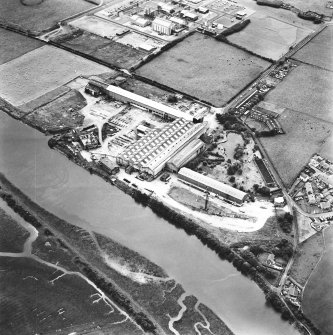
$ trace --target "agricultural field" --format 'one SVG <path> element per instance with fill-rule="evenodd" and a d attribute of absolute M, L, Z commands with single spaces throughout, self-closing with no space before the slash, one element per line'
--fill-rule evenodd
<path fill-rule="evenodd" d="M 33 100 L 81 75 L 89 75 L 107 72 L 108 68 L 97 64 L 73 54 L 60 49 L 48 46 L 44 46 L 0 66 L 0 96 L 8 102 L 15 106 L 21 105 Z"/>
<path fill-rule="evenodd" d="M 244 51 L 227 44 L 201 34 L 195 33 L 187 38 L 183 41 L 146 64 L 139 68 L 136 72 L 140 75 L 183 92 L 219 107 L 223 106 L 247 85 L 257 78 L 264 70 L 270 66 L 269 62 L 254 56 Z"/>
<path fill-rule="evenodd" d="M 275 104 L 280 107 L 284 107 L 307 114 L 312 117 L 319 118 L 327 122 L 333 122 L 333 97 L 332 92 L 333 72 L 322 69 L 305 64 L 301 64 L 295 68 L 287 76 L 279 85 L 269 92 L 264 101 Z"/>
<path fill-rule="evenodd" d="M 22 252 L 24 243 L 30 234 L 1 208 L 0 207 L 0 252 L 13 252 L 15 253 Z"/>
<path fill-rule="evenodd" d="M 65 39 L 62 43 L 60 35 L 55 41 L 73 50 L 76 50 L 114 66 L 121 68 L 129 69 L 133 66 L 137 65 L 148 53 L 114 41 L 87 32 L 83 32 L 78 36 L 74 35 Z"/>
<path fill-rule="evenodd" d="M 333 125 L 322 120 L 303 113 L 288 109 L 280 115 L 279 121 L 286 133 L 282 135 L 278 135 L 273 137 L 263 137 L 260 139 L 269 157 L 280 176 L 283 182 L 287 187 L 291 187 L 294 180 L 303 167 L 306 165 L 313 154 L 319 151 L 325 141 L 333 131 Z"/>
<path fill-rule="evenodd" d="M 38 48 L 44 45 L 44 43 L 40 41 L 21 35 L 17 33 L 0 28 L 0 43 L 1 47 L 0 60 L 0 65 L 19 57 L 26 53 Z"/>
<path fill-rule="evenodd" d="M 111 308 L 101 299 L 97 303 L 92 302 L 98 299 L 97 291 L 82 279 L 76 276 L 66 274 L 60 277 L 63 272 L 30 259 L 24 258 L 14 258 L 0 257 L 1 269 L 6 270 L 0 272 L 1 310 L 1 328 L 4 334 L 13 334 L 18 335 L 30 333 L 44 333 L 61 328 L 65 328 L 75 325 L 81 325 L 88 324 L 84 327 L 90 328 L 89 323 L 96 322 L 97 324 L 110 323 L 123 320 L 124 316 L 116 311 L 110 314 Z M 128 330 L 128 334 L 141 334 L 138 332 Z M 118 327 L 122 324 L 116 325 L 114 334 L 117 334 Z M 8 281 L 12 285 L 7 285 Z"/>
<path fill-rule="evenodd" d="M 298 248 L 295 255 L 295 259 L 289 273 L 291 277 L 297 281 L 300 285 L 304 286 L 306 283 L 313 270 L 316 266 L 321 256 L 324 249 L 324 241 L 322 233 L 317 233 L 298 245 Z"/>
<path fill-rule="evenodd" d="M 333 11 L 333 9 L 330 9 L 326 7 L 328 0 L 313 0 L 309 1 L 299 0 L 288 0 L 288 3 L 293 6 L 303 11 L 313 11 L 319 14 L 324 14 L 324 15 L 332 17 Z"/>
<path fill-rule="evenodd" d="M 50 1 L 46 0 L 38 1 L 39 3 L 32 5 L 24 5 L 21 0 L 1 0 L 0 5 L 0 20 L 20 27 L 25 30 L 29 30 L 37 34 L 54 26 L 60 21 L 77 13 L 96 7 L 96 6 L 89 2 L 84 0 L 54 0 Z"/>
<path fill-rule="evenodd" d="M 319 152 L 319 154 L 328 159 L 332 161 L 333 161 L 333 132 L 326 140 L 324 144 Z"/>
<path fill-rule="evenodd" d="M 333 71 L 333 63 L 332 59 L 333 51 L 332 37 L 333 31 L 333 25 L 329 25 L 312 39 L 304 46 L 291 57 L 302 62 L 321 67 L 322 68 Z"/>
<path fill-rule="evenodd" d="M 318 265 L 312 274 L 305 288 L 302 307 L 305 313 L 315 324 L 321 330 L 323 335 L 329 335 L 333 333 L 333 321 L 332 317 L 333 311 L 333 281 L 332 283 L 333 269 L 332 261 L 333 253 L 333 230 L 331 226 L 324 231 L 325 247 L 325 251 Z"/>
<path fill-rule="evenodd" d="M 83 125 L 84 116 L 78 112 L 87 104 L 85 99 L 80 92 L 74 90 L 70 90 L 70 91 L 41 107 L 28 114 L 25 118 L 30 124 L 32 124 L 40 129 L 44 132 L 52 132 L 66 128 L 70 127 L 71 128 L 77 127 Z"/>
<path fill-rule="evenodd" d="M 289 51 L 289 48 L 297 43 L 308 35 L 312 31 L 279 20 L 272 17 L 264 17 L 260 14 L 255 14 L 250 17 L 251 23 L 246 28 L 239 32 L 227 37 L 233 43 L 253 52 L 259 55 L 273 60 L 277 60 Z"/>

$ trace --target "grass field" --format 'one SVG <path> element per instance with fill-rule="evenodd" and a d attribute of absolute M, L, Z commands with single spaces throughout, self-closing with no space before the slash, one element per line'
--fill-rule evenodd
<path fill-rule="evenodd" d="M 41 32 L 57 24 L 59 21 L 88 9 L 96 7 L 93 4 L 83 0 L 61 0 L 43 1 L 41 4 L 33 6 L 24 6 L 21 0 L 0 0 L 0 20 L 17 25 L 26 30 L 30 30 L 36 32 Z"/>
<path fill-rule="evenodd" d="M 101 60 L 111 65 L 116 66 L 122 68 L 128 69 L 138 63 L 142 58 L 148 54 L 146 52 L 138 50 L 126 45 L 121 44 L 99 36 L 92 34 L 88 32 L 85 32 L 79 36 L 67 39 L 63 42 L 60 41 L 61 44 L 74 50 L 90 55 L 99 60 Z"/>
<path fill-rule="evenodd" d="M 316 266 L 320 258 L 324 248 L 324 242 L 323 237 L 321 233 L 317 233 L 309 238 L 304 242 L 298 245 L 298 248 L 295 257 L 295 259 L 290 271 L 290 276 L 296 280 L 300 285 L 305 285 L 309 277 L 313 270 Z"/>
<path fill-rule="evenodd" d="M 68 127 L 72 128 L 80 126 L 83 124 L 84 116 L 78 112 L 86 105 L 86 101 L 81 93 L 75 90 L 70 90 L 70 91 L 59 97 L 47 104 L 37 109 L 31 113 L 27 115 L 25 119 L 31 122 L 32 124 L 37 126 L 44 131 L 53 131 L 60 130 L 63 128 Z"/>
<path fill-rule="evenodd" d="M 222 106 L 233 97 L 248 84 L 258 77 L 271 63 L 251 55 L 244 51 L 196 32 L 195 34 L 188 37 L 183 41 L 154 59 L 137 70 L 138 74 L 203 100 L 211 103 L 216 106 Z"/>
<path fill-rule="evenodd" d="M 0 326 L 3 334 L 13 334 L 18 335 L 22 334 L 43 333 L 61 328 L 65 328 L 77 324 L 88 324 L 92 322 L 113 322 L 122 320 L 123 316 L 118 312 L 107 314 L 110 309 L 103 300 L 93 304 L 97 297 L 91 297 L 91 295 L 96 293 L 95 289 L 79 277 L 71 275 L 66 275 L 52 282 L 52 280 L 61 275 L 62 272 L 53 268 L 43 265 L 31 259 L 23 258 L 14 258 L 0 257 L 0 263 L 1 269 L 6 271 L 0 271 L 1 311 L 1 317 Z M 60 313 L 61 307 L 65 312 Z"/>
<path fill-rule="evenodd" d="M 288 109 L 280 115 L 279 121 L 283 128 L 286 134 L 270 137 L 262 137 L 261 141 L 267 152 L 270 159 L 274 165 L 282 180 L 287 187 L 290 187 L 294 179 L 300 171 L 308 162 L 312 155 L 320 150 L 326 138 L 329 137 L 333 130 L 333 125 L 317 118 L 305 114 Z"/>
<path fill-rule="evenodd" d="M 328 335 L 333 334 L 333 283 L 332 279 L 333 277 L 333 265 L 332 261 L 333 255 L 333 226 L 324 231 L 325 245 L 325 251 L 321 260 L 311 277 L 304 291 L 303 308 L 305 313 L 320 329 L 323 335 Z"/>
<path fill-rule="evenodd" d="M 306 63 L 324 68 L 325 69 L 333 71 L 333 60 L 332 62 L 333 48 L 332 38 L 333 30 L 333 26 L 329 25 L 309 42 L 297 52 L 292 56 L 293 58 Z"/>
<path fill-rule="evenodd" d="M 332 161 L 333 161 L 333 132 L 329 137 L 325 142 L 325 143 L 322 147 L 319 153 L 319 154 L 328 159 Z"/>
<path fill-rule="evenodd" d="M 326 8 L 327 0 L 310 0 L 306 1 L 302 0 L 289 0 L 288 3 L 303 11 L 308 11 L 308 10 L 312 11 L 329 16 L 332 16 L 333 10 L 328 8 Z"/>
<path fill-rule="evenodd" d="M 27 231 L 12 218 L 0 207 L 0 252 L 13 252 L 15 253 L 22 252 L 24 243 L 29 235 L 28 231 Z"/>
<path fill-rule="evenodd" d="M 21 105 L 37 98 L 75 78 L 81 75 L 89 75 L 107 72 L 107 68 L 65 51 L 60 49 L 48 46 L 44 46 L 0 66 L 0 96 L 15 106 Z"/>
<path fill-rule="evenodd" d="M 232 35 L 228 37 L 228 40 L 249 50 L 259 55 L 273 60 L 277 60 L 289 51 L 289 47 L 298 42 L 308 35 L 311 31 L 279 20 L 272 17 L 266 17 L 259 14 L 255 14 L 250 17 L 251 22 L 245 29 L 238 33 Z"/>
<path fill-rule="evenodd" d="M 332 92 L 333 86 L 333 72 L 328 71 L 304 64 L 302 64 L 297 67 L 275 88 L 269 93 L 265 99 L 265 101 L 276 104 L 278 106 L 292 109 L 307 114 L 311 116 L 320 118 L 325 121 L 329 122 L 333 122 L 333 96 Z"/>
<path fill-rule="evenodd" d="M 0 28 L 0 43 L 1 47 L 0 60 L 0 65 L 7 62 L 44 45 L 44 43 L 40 41 L 31 38 Z"/>

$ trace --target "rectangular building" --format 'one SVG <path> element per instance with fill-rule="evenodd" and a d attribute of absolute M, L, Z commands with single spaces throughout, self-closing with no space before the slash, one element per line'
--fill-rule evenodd
<path fill-rule="evenodd" d="M 218 195 L 222 197 L 226 200 L 241 206 L 247 198 L 248 194 L 235 188 L 223 183 L 209 177 L 203 175 L 187 168 L 184 167 L 179 170 L 178 179 L 185 183 L 190 185 L 203 191 L 207 191 Z"/>
<path fill-rule="evenodd" d="M 160 18 L 156 18 L 152 23 L 152 29 L 157 32 L 166 35 L 171 35 L 173 30 L 174 30 L 174 23 L 169 20 L 164 19 Z"/>
<path fill-rule="evenodd" d="M 117 163 L 122 166 L 131 166 L 138 171 L 146 173 L 154 178 L 158 176 L 163 170 L 168 162 L 181 151 L 207 131 L 207 123 L 202 123 L 194 124 L 193 122 L 182 119 L 178 119 L 161 128 L 153 130 L 125 149 L 121 154 L 117 156 Z"/>
<path fill-rule="evenodd" d="M 178 118 L 182 118 L 193 121 L 193 117 L 189 114 L 184 113 L 181 111 L 168 106 L 128 91 L 121 88 L 110 84 L 107 88 L 107 94 L 113 98 L 120 101 L 127 103 L 131 103 L 138 106 L 142 107 L 155 114 L 162 118 L 174 120 Z"/>

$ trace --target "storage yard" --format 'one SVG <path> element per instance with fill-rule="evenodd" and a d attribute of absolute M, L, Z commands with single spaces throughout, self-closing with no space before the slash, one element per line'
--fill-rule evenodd
<path fill-rule="evenodd" d="M 218 107 L 222 106 L 239 92 L 244 87 L 260 75 L 270 64 L 269 62 L 251 55 L 244 51 L 209 37 L 196 33 L 191 36 L 138 69 L 137 74 L 186 93 L 197 98 L 210 103 Z"/>
<path fill-rule="evenodd" d="M 52 90 L 81 75 L 89 75 L 107 72 L 108 68 L 102 66 L 80 57 L 72 54 L 60 49 L 48 46 L 44 46 L 0 66 L 0 76 L 2 79 L 0 82 L 0 96 L 15 106 L 23 104 L 35 99 Z"/>
<path fill-rule="evenodd" d="M 32 6 L 22 4 L 22 0 L 1 0 L 0 7 L 0 20 L 20 27 L 26 30 L 29 30 L 36 33 L 39 33 L 57 24 L 59 21 L 78 13 L 95 7 L 97 6 L 87 1 L 79 0 L 70 0 L 72 1 L 64 0 L 40 1 L 40 4 Z"/>

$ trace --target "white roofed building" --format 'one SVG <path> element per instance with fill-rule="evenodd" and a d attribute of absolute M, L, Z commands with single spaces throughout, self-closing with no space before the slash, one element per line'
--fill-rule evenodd
<path fill-rule="evenodd" d="M 166 35 L 171 35 L 174 28 L 175 24 L 169 20 L 160 18 L 155 18 L 155 19 L 152 23 L 152 29 L 157 32 Z"/>
<path fill-rule="evenodd" d="M 168 106 L 128 91 L 121 88 L 113 85 L 109 85 L 106 89 L 107 94 L 113 98 L 120 101 L 127 103 L 131 103 L 138 106 L 142 107 L 155 114 L 165 119 L 169 119 L 174 120 L 178 118 L 182 118 L 193 121 L 193 117 L 189 114 L 183 112 L 177 109 Z"/>
<path fill-rule="evenodd" d="M 226 200 L 241 206 L 247 198 L 248 194 L 244 192 L 233 187 L 201 174 L 184 167 L 179 170 L 178 175 L 178 179 L 185 183 L 190 185 L 203 191 L 206 191 L 214 193 L 222 197 Z"/>
<path fill-rule="evenodd" d="M 182 119 L 178 119 L 159 129 L 155 129 L 144 135 L 141 139 L 127 147 L 121 154 L 117 156 L 117 163 L 122 166 L 131 166 L 135 169 L 141 172 L 145 172 L 154 178 L 158 176 L 165 167 L 167 163 L 185 148 L 189 146 L 192 142 L 197 140 L 200 136 L 206 132 L 207 128 L 207 123 L 196 123 Z"/>

